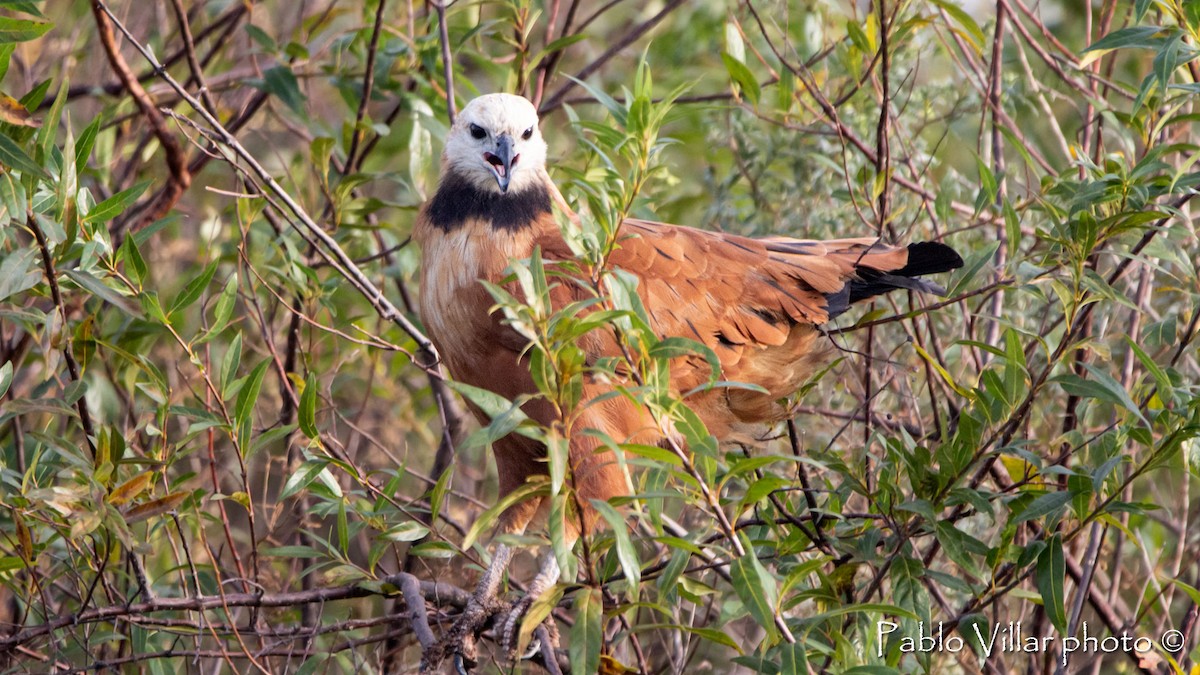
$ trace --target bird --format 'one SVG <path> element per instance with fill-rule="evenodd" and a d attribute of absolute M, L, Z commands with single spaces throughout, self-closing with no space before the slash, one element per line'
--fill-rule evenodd
<path fill-rule="evenodd" d="M 720 380 L 753 384 L 754 388 L 710 388 L 714 367 L 701 358 L 672 360 L 670 376 L 673 393 L 698 391 L 686 401 L 718 440 L 729 440 L 788 418 L 788 400 L 830 355 L 820 326 L 849 309 L 852 304 L 899 288 L 943 295 L 941 287 L 920 277 L 961 268 L 963 259 L 947 244 L 929 241 L 893 247 L 872 236 L 821 241 L 775 236 L 756 238 L 626 217 L 608 264 L 637 278 L 637 291 L 652 329 L 660 338 L 681 337 L 701 343 L 717 356 Z M 562 423 L 553 404 L 540 397 L 529 369 L 529 341 L 498 312 L 486 284 L 504 284 L 511 263 L 539 253 L 548 266 L 576 259 L 563 236 L 554 210 L 571 213 L 547 171 L 547 148 L 534 104 L 522 96 L 499 93 L 475 97 L 458 114 L 446 135 L 438 189 L 419 212 L 412 235 L 422 252 L 418 301 L 421 320 L 451 378 L 513 400 L 526 396 L 522 411 L 545 428 Z M 571 539 L 593 532 L 602 523 L 591 503 L 631 494 L 631 479 L 591 428 L 618 442 L 657 444 L 679 440 L 677 432 L 656 422 L 645 408 L 625 396 L 606 396 L 616 385 L 606 377 L 585 378 L 582 401 L 599 401 L 583 408 L 565 432 L 580 512 L 577 523 L 569 525 Z M 454 653 L 459 671 L 474 658 L 474 636 L 496 607 L 496 592 L 514 551 L 499 543 L 466 608 L 442 645 Z M 547 449 L 529 437 L 511 433 L 492 442 L 501 498 L 547 472 Z M 515 503 L 498 518 L 498 533 L 521 534 L 545 508 L 544 498 L 536 497 Z M 594 330 L 578 342 L 590 361 L 621 354 L 612 331 Z M 559 572 L 553 555 L 547 554 L 527 592 L 530 598 L 556 583 Z M 580 286 L 560 282 L 550 290 L 555 308 L 585 297 Z M 482 425 L 490 421 L 484 410 L 468 404 Z M 505 641 L 510 640 L 516 612 L 505 625 Z"/>

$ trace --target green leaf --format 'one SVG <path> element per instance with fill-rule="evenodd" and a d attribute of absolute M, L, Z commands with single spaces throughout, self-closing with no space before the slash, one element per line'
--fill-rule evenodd
<path fill-rule="evenodd" d="M 726 68 L 731 78 L 735 82 L 742 93 L 752 104 L 757 105 L 761 96 L 761 88 L 753 74 L 745 64 L 735 58 L 727 52 L 723 52 L 721 56 Z"/>
<path fill-rule="evenodd" d="M 430 493 L 431 514 L 430 518 L 430 522 L 436 522 L 441 508 L 444 501 L 444 497 L 448 489 L 454 473 L 454 465 L 452 461 L 446 468 L 435 484 Z"/>
<path fill-rule="evenodd" d="M 46 18 L 37 8 L 37 3 L 44 1 L 42 0 L 0 0 L 0 7 L 27 14 L 40 18 Z"/>
<path fill-rule="evenodd" d="M 200 275 L 190 281 L 173 302 L 168 312 L 168 316 L 173 315 L 177 312 L 185 309 L 194 303 L 200 297 L 210 284 L 215 274 L 218 262 L 214 261 L 207 265 Z"/>
<path fill-rule="evenodd" d="M 282 501 L 296 494 L 305 488 L 315 480 L 321 472 L 326 470 L 330 461 L 323 459 L 311 459 L 302 464 L 286 481 L 277 500 Z"/>
<path fill-rule="evenodd" d="M 950 373 L 932 356 L 918 344 L 914 342 L 912 346 L 917 352 L 934 370 L 943 380 L 947 384 L 957 393 L 965 398 L 970 398 L 970 392 L 958 384 Z"/>
<path fill-rule="evenodd" d="M 305 98 L 300 89 L 297 78 L 289 67 L 281 65 L 268 69 L 264 74 L 262 86 L 263 90 L 277 97 L 296 113 L 303 115 L 304 111 Z"/>
<path fill-rule="evenodd" d="M 300 398 L 298 413 L 298 419 L 299 427 L 306 436 L 313 439 L 317 438 L 319 434 L 316 424 L 315 416 L 318 388 L 315 373 L 310 372 L 305 381 L 305 385 Z"/>
<path fill-rule="evenodd" d="M 16 45 L 13 43 L 9 43 L 0 45 L 0 81 L 2 81 L 7 74 L 11 61 L 11 57 L 15 50 Z"/>
<path fill-rule="evenodd" d="M 99 131 L 103 116 L 97 115 L 93 120 L 81 133 L 76 142 L 75 158 L 76 166 L 76 172 L 79 173 L 85 169 L 95 144 Z"/>
<path fill-rule="evenodd" d="M 317 558 L 323 556 L 320 552 L 312 547 L 300 545 L 289 545 L 291 546 L 271 547 L 265 547 L 260 549 L 261 554 L 268 557 L 299 558 Z"/>
<path fill-rule="evenodd" d="M 144 284 L 148 273 L 148 269 L 145 261 L 139 250 L 135 241 L 135 237 L 127 236 L 124 240 L 121 247 L 121 255 L 125 263 L 127 271 L 139 288 Z"/>
<path fill-rule="evenodd" d="M 972 557 L 971 553 L 986 553 L 988 547 L 956 527 L 953 523 L 946 521 L 937 521 L 935 527 L 938 541 L 946 551 L 948 557 L 957 564 L 967 574 L 973 577 L 978 578 L 982 576 L 982 572 Z"/>
<path fill-rule="evenodd" d="M 972 42 L 977 54 L 982 53 L 982 47 L 987 43 L 987 39 L 979 25 L 970 14 L 955 3 L 948 0 L 933 0 L 933 3 L 942 9 L 961 26 L 966 36 Z"/>
<path fill-rule="evenodd" d="M 1093 52 L 1099 52 L 1123 48 L 1157 48 L 1160 41 L 1165 32 L 1163 28 L 1156 26 L 1136 26 L 1118 30 L 1108 34 L 1082 51 L 1084 55 Z M 1087 64 L 1081 61 L 1081 67 Z M 1097 58 L 1093 57 L 1088 62 Z"/>
<path fill-rule="evenodd" d="M 81 287 L 132 316 L 141 318 L 142 312 L 130 305 L 127 299 L 92 275 L 84 271 L 68 269 L 62 273 Z"/>
<path fill-rule="evenodd" d="M 730 565 L 730 573 L 735 592 L 752 617 L 768 632 L 770 642 L 778 640 L 778 632 L 774 622 L 777 597 L 777 589 L 775 579 L 765 568 L 758 559 L 748 541 L 743 535 L 739 534 L 746 549 L 746 555 L 736 557 Z"/>
<path fill-rule="evenodd" d="M 0 368 L 0 399 L 7 393 L 12 381 L 13 371 L 13 365 L 11 361 L 6 361 Z"/>
<path fill-rule="evenodd" d="M 1025 390 L 1026 364 L 1023 347 L 1019 336 L 1015 330 L 1010 328 L 1005 331 L 1005 360 L 1004 373 L 1005 391 L 1008 401 L 1014 404 L 1018 401 Z"/>
<path fill-rule="evenodd" d="M 1058 491 L 1040 495 L 1027 505 L 1012 522 L 1019 523 L 1039 518 L 1057 511 L 1070 501 L 1073 495 L 1067 491 Z"/>
<path fill-rule="evenodd" d="M 222 397 L 228 396 L 230 389 L 236 378 L 240 362 L 242 350 L 242 337 L 240 331 L 234 335 L 224 355 L 221 368 L 220 389 Z"/>
<path fill-rule="evenodd" d="M 227 326 L 232 316 L 237 297 L 237 277 L 236 272 L 228 278 L 221 294 L 218 298 L 214 308 L 213 321 L 201 342 L 206 341 L 214 337 Z"/>
<path fill-rule="evenodd" d="M 514 407 L 512 402 L 491 391 L 453 380 L 447 380 L 446 384 L 473 404 L 479 407 L 488 418 L 494 418 Z"/>
<path fill-rule="evenodd" d="M 1088 364 L 1083 364 L 1091 375 L 1093 379 L 1086 379 L 1072 373 L 1057 376 L 1051 380 L 1058 382 L 1067 393 L 1086 398 L 1091 398 L 1107 402 L 1126 409 L 1131 412 L 1146 426 L 1150 426 L 1137 404 L 1132 399 L 1122 385 L 1106 372 L 1097 369 Z"/>
<path fill-rule="evenodd" d="M 803 643 L 799 641 L 795 643 L 784 643 L 779 647 L 780 667 L 780 675 L 807 675 L 809 671 L 805 649 Z"/>
<path fill-rule="evenodd" d="M 1036 573 L 1036 585 L 1042 596 L 1043 606 L 1047 616 L 1062 635 L 1067 631 L 1067 619 L 1064 600 L 1064 587 L 1065 565 L 1061 535 L 1056 533 L 1047 543 L 1046 547 L 1038 557 Z"/>
<path fill-rule="evenodd" d="M 42 281 L 43 273 L 37 263 L 38 254 L 34 248 L 28 247 L 18 249 L 0 260 L 0 301 L 36 286 Z"/>
<path fill-rule="evenodd" d="M 774 475 L 767 475 L 762 478 L 755 481 L 748 487 L 744 496 L 741 501 L 741 505 L 755 504 L 777 490 L 791 485 L 791 481 Z"/>
<path fill-rule="evenodd" d="M 32 176 L 47 181 L 51 180 L 49 176 L 14 140 L 5 135 L 0 133 L 0 165 L 20 171 L 24 175 Z"/>
<path fill-rule="evenodd" d="M 636 598 L 641 571 L 641 565 L 635 549 L 630 539 L 625 519 L 612 505 L 605 501 L 594 499 L 590 501 L 596 510 L 609 524 L 615 539 L 618 558 L 632 593 Z"/>
<path fill-rule="evenodd" d="M 930 600 L 922 579 L 927 571 L 920 559 L 904 556 L 900 556 L 894 561 L 889 576 L 892 583 L 893 595 L 896 604 L 917 616 L 919 620 L 928 622 L 930 618 Z"/>
<path fill-rule="evenodd" d="M 387 540 L 398 542 L 410 542 L 420 540 L 429 534 L 429 529 L 420 523 L 413 521 L 409 521 L 397 525 L 390 528 L 380 536 Z"/>
<path fill-rule="evenodd" d="M 144 192 L 151 182 L 147 180 L 139 183 L 110 197 L 93 207 L 82 220 L 87 223 L 107 222 L 124 211 L 129 206 Z"/>
<path fill-rule="evenodd" d="M 463 538 L 462 549 L 469 550 L 475 543 L 481 534 L 494 524 L 499 515 L 515 504 L 535 496 L 546 496 L 549 492 L 549 483 L 547 479 L 531 479 L 499 500 L 496 504 L 478 517 Z"/>
<path fill-rule="evenodd" d="M 572 628 L 569 649 L 571 673 L 593 673 L 598 672 L 602 639 L 602 626 L 603 606 L 600 588 L 584 587 L 577 592 L 574 602 L 574 612 L 575 624 Z"/>
<path fill-rule="evenodd" d="M 254 407 L 257 402 L 266 370 L 271 362 L 269 359 L 264 359 L 253 370 L 239 392 L 235 407 L 235 413 L 234 418 L 235 424 L 241 425 L 249 421 Z"/>
<path fill-rule="evenodd" d="M 869 54 L 875 52 L 875 47 L 862 28 L 855 20 L 848 20 L 845 25 L 849 37 L 852 43 L 862 52 Z"/>
<path fill-rule="evenodd" d="M 52 28 L 53 24 L 49 22 L 0 17 L 0 44 L 24 42 L 39 38 Z"/>
<path fill-rule="evenodd" d="M 1153 377 L 1160 393 L 1165 396 L 1169 394 L 1173 387 L 1169 377 L 1159 364 L 1155 362 L 1145 350 L 1135 341 L 1127 335 L 1122 335 L 1139 360 L 1142 364 Z"/>

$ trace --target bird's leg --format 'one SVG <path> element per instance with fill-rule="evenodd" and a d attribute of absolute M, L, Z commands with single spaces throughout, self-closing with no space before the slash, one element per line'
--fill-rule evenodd
<path fill-rule="evenodd" d="M 560 569 L 552 549 L 547 549 L 543 554 L 538 573 L 529 586 L 525 595 L 511 607 L 505 621 L 501 637 L 501 646 L 510 653 L 514 651 L 518 645 L 518 633 L 522 618 L 529 609 L 533 602 L 547 590 L 556 584 L 560 576 Z M 547 658 L 553 658 L 552 654 Z"/>
<path fill-rule="evenodd" d="M 490 563 L 463 611 L 440 646 L 438 657 L 445 656 L 448 652 L 453 655 L 457 672 L 464 672 L 476 664 L 476 638 L 485 623 L 498 609 L 496 596 L 503 576 L 513 556 L 513 550 L 505 544 L 497 544 Z"/>

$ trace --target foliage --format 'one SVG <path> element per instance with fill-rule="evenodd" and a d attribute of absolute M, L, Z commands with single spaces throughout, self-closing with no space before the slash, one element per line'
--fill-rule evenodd
<path fill-rule="evenodd" d="M 520 540 L 548 544 L 567 574 L 529 613 L 559 622 L 563 665 L 574 671 L 904 672 L 1054 669 L 1070 635 L 1151 637 L 1149 649 L 1069 654 L 1072 669 L 1097 661 L 1114 671 L 1184 672 L 1200 658 L 1197 480 L 1200 476 L 1199 247 L 1190 202 L 1197 184 L 1200 11 L 1182 0 L 1086 3 L 962 2 L 789 3 L 477 3 L 164 3 L 159 16 L 132 3 L 33 2 L 0 2 L 0 666 L 11 672 L 84 669 L 371 672 L 415 670 L 421 653 L 397 589 L 409 572 L 421 579 L 433 620 L 453 618 L 486 555 L 491 522 L 513 500 L 549 493 L 554 516 L 574 509 L 564 452 L 586 375 L 608 377 L 687 440 L 650 447 L 604 439 L 634 471 L 636 498 L 596 506 L 611 527 L 569 551 L 559 527 Z M 626 214 L 750 234 L 948 241 L 967 258 L 941 298 L 894 294 L 828 325 L 831 364 L 796 396 L 794 420 L 747 447 L 718 445 L 668 382 L 673 359 L 716 360 L 699 343 L 653 334 L 628 276 L 606 264 Z M 538 428 L 511 401 L 440 378 L 408 306 L 420 254 L 406 243 L 417 208 L 436 184 L 436 156 L 455 105 L 487 90 L 519 91 L 540 103 L 556 180 L 583 218 L 562 225 L 578 264 L 514 261 L 511 283 L 492 288 L 499 311 L 527 337 L 538 392 L 562 411 L 564 427 Z M 486 443 L 514 430 L 546 441 L 549 477 L 496 505 Z M 1056 636 L 1049 652 L 1004 651 L 988 639 L 1020 620 L 1024 636 Z M 591 330 L 615 332 L 624 357 L 588 364 L 576 341 Z M 548 301 L 552 284 L 580 284 L 591 300 L 562 308 Z M 490 425 L 467 427 L 449 387 L 492 415 Z M 923 648 L 927 635 L 961 636 L 961 650 Z M 512 581 L 532 576 L 519 558 Z"/>

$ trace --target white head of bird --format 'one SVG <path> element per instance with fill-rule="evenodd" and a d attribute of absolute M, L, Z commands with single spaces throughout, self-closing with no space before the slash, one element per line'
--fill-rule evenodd
<path fill-rule="evenodd" d="M 473 186 L 486 193 L 518 193 L 538 184 L 545 163 L 547 148 L 539 130 L 537 110 L 530 101 L 520 96 L 500 93 L 481 96 L 474 99 L 460 112 L 447 138 L 442 158 L 445 168 L 470 182 Z"/>

